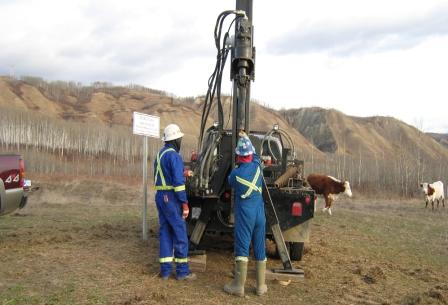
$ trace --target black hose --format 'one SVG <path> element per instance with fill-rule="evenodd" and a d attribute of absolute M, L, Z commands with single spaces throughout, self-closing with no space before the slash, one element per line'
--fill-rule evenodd
<path fill-rule="evenodd" d="M 225 34 L 221 44 L 222 27 L 226 17 L 231 14 L 236 14 L 236 12 L 231 10 L 220 13 L 216 21 L 214 32 L 215 45 L 217 49 L 217 58 L 215 68 L 208 81 L 208 88 L 203 107 L 201 121 L 200 134 L 198 144 L 199 149 L 202 145 L 204 132 L 208 117 L 212 107 L 214 97 L 216 92 L 217 100 L 219 130 L 222 131 L 224 123 L 224 114 L 221 97 L 221 92 L 222 76 L 229 51 L 229 48 L 226 48 L 226 41 L 229 36 L 230 29 L 238 16 L 234 18 L 230 24 L 226 33 Z"/>
<path fill-rule="evenodd" d="M 227 59 L 228 54 L 228 50 L 226 50 L 223 58 L 221 64 L 222 68 L 218 76 L 217 83 L 218 84 L 217 89 L 218 112 L 218 114 L 219 130 L 222 131 L 224 122 L 224 117 L 221 96 L 222 76 L 226 59 Z"/>
<path fill-rule="evenodd" d="M 200 137 L 198 142 L 199 148 L 203 139 L 203 135 L 205 127 L 212 104 L 216 89 L 217 82 L 216 77 L 223 73 L 220 72 L 221 68 L 222 52 L 220 45 L 222 26 L 225 19 L 228 15 L 233 13 L 233 11 L 225 11 L 218 15 L 215 27 L 214 34 L 215 44 L 218 51 L 216 64 L 213 72 L 208 81 L 208 88 L 204 103 L 201 121 Z"/>

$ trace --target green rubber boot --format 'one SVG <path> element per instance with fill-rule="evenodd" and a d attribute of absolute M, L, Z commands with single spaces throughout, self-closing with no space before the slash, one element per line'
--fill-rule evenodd
<path fill-rule="evenodd" d="M 266 261 L 256 261 L 256 293 L 259 297 L 267 292 L 267 286 L 265 283 L 265 281 Z"/>
<path fill-rule="evenodd" d="M 248 262 L 246 261 L 236 261 L 234 278 L 232 282 L 224 286 L 224 291 L 230 294 L 242 297 L 244 297 L 244 287 L 246 279 Z"/>

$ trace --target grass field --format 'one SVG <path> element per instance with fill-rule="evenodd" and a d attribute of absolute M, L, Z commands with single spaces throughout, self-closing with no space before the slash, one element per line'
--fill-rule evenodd
<path fill-rule="evenodd" d="M 0 218 L 0 305 L 29 304 L 287 304 L 448 304 L 448 207 L 434 212 L 424 208 L 423 201 L 389 201 L 358 199 L 347 201 L 342 198 L 335 204 L 332 217 L 317 211 L 312 225 L 313 229 L 310 243 L 306 245 L 304 260 L 296 264 L 306 271 L 305 281 L 284 287 L 275 282 L 268 282 L 269 291 L 265 297 L 254 296 L 254 280 L 250 278 L 246 284 L 247 296 L 243 299 L 226 295 L 222 290 L 223 285 L 231 279 L 232 257 L 231 244 L 207 251 L 207 272 L 198 274 L 198 280 L 191 283 L 178 282 L 173 279 L 163 283 L 158 278 L 158 262 L 157 218 L 152 199 L 150 203 L 150 240 L 145 244 L 141 239 L 141 190 L 139 186 L 130 186 L 108 181 L 79 180 L 50 183 L 41 178 L 41 189 L 30 198 L 28 207 L 16 213 Z M 270 258 L 268 267 L 280 267 L 280 261 Z"/>

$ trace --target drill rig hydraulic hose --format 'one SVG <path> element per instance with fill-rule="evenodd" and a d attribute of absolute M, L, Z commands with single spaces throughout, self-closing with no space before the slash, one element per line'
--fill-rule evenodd
<path fill-rule="evenodd" d="M 198 186 L 199 188 L 208 189 L 209 185 L 209 182 L 211 178 L 213 173 L 210 173 L 210 167 L 212 163 L 216 161 L 216 156 L 213 154 L 220 142 L 221 138 L 219 131 L 215 130 L 211 130 L 208 135 L 208 137 L 203 146 L 203 150 L 205 149 L 203 156 L 200 161 L 199 168 L 199 173 L 198 178 L 199 176 Z"/>
<path fill-rule="evenodd" d="M 221 100 L 221 93 L 222 75 L 224 68 L 231 46 L 228 44 L 229 32 L 232 25 L 238 18 L 247 18 L 246 13 L 242 10 L 229 10 L 221 13 L 217 18 L 214 33 L 215 44 L 217 51 L 217 58 L 215 68 L 208 81 L 208 89 L 206 94 L 202 112 L 200 132 L 198 144 L 201 148 L 206 123 L 216 94 L 216 97 L 218 105 L 218 127 L 222 132 L 224 121 L 223 108 Z M 236 16 L 232 21 L 227 31 L 224 35 L 224 39 L 222 39 L 222 29 L 224 21 L 228 15 L 235 14 Z"/>
<path fill-rule="evenodd" d="M 254 51 L 252 39 L 252 0 L 237 0 L 237 9 L 223 12 L 217 17 L 214 34 L 215 44 L 217 51 L 217 59 L 214 71 L 210 77 L 208 83 L 208 89 L 205 99 L 202 113 L 200 134 L 198 144 L 202 157 L 199 162 L 199 173 L 197 183 L 198 188 L 208 189 L 209 183 L 213 173 L 210 173 L 211 165 L 216 160 L 215 151 L 221 138 L 220 134 L 223 130 L 223 109 L 221 99 L 221 91 L 222 75 L 227 57 L 229 52 L 232 51 L 231 72 L 231 79 L 233 80 L 234 92 L 232 129 L 234 136 L 232 143 L 234 148 L 236 144 L 237 129 L 244 129 L 249 133 L 249 111 L 250 89 L 250 81 L 254 79 Z M 215 98 L 215 92 L 217 99 L 218 119 L 217 134 L 212 132 L 212 138 L 210 142 L 206 141 L 208 145 L 204 145 L 203 141 L 205 126 Z M 229 28 L 224 35 L 224 39 L 221 39 L 223 25 L 225 18 L 232 14 L 236 15 L 230 24 Z M 228 43 L 229 33 L 231 27 L 235 22 L 235 38 L 232 45 Z M 235 160 L 234 155 L 231 160 Z"/>
<path fill-rule="evenodd" d="M 277 159 L 272 151 L 271 144 L 271 139 L 274 134 L 279 134 L 285 137 L 288 142 L 289 147 L 292 149 L 292 155 L 295 156 L 295 147 L 291 137 L 290 138 L 289 134 L 282 130 L 278 128 L 273 128 L 273 129 L 266 133 L 262 141 L 260 151 L 260 156 L 263 156 L 264 144 L 267 140 L 269 154 L 270 154 L 276 163 Z"/>
<path fill-rule="evenodd" d="M 215 162 L 216 158 L 215 153 L 216 148 L 220 141 L 221 137 L 218 133 L 216 133 L 208 151 L 208 156 L 205 165 L 204 171 L 205 175 L 204 180 L 204 188 L 207 189 L 209 188 L 209 182 L 213 174 L 214 173 L 210 173 L 210 167 L 213 162 Z"/>

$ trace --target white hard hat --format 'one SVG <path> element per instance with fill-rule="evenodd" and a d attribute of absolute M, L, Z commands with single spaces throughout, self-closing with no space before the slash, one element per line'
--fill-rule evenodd
<path fill-rule="evenodd" d="M 175 124 L 170 124 L 166 126 L 164 130 L 164 134 L 161 140 L 165 142 L 170 141 L 183 137 L 184 135 L 180 130 L 179 126 Z"/>

